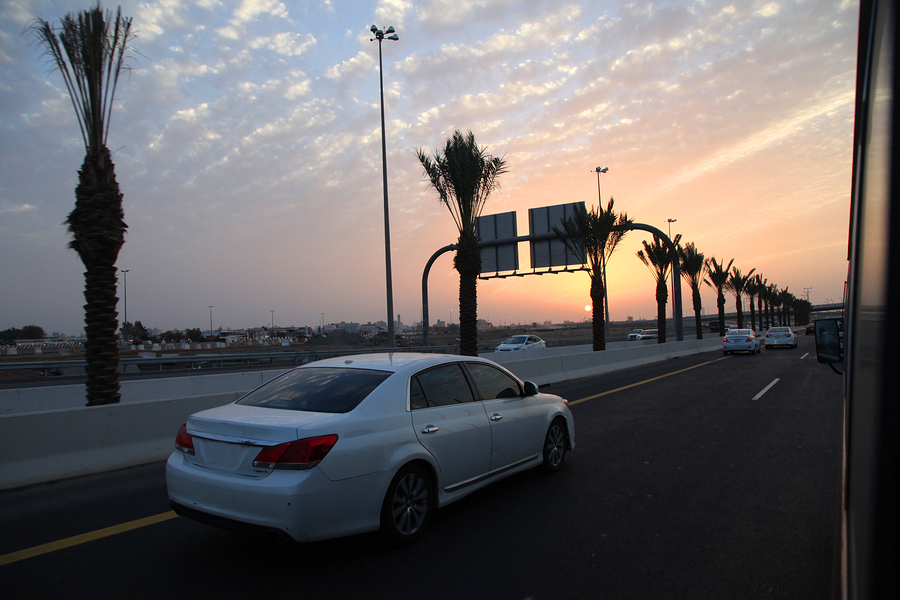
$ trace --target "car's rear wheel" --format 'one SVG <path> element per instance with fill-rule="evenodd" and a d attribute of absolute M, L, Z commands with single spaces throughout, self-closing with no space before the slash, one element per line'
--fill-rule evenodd
<path fill-rule="evenodd" d="M 545 472 L 550 473 L 558 472 L 562 468 L 566 454 L 567 440 L 566 425 L 564 420 L 560 418 L 556 418 L 551 424 L 546 435 L 543 450 L 543 460 L 542 467 Z"/>
<path fill-rule="evenodd" d="M 381 532 L 394 544 L 403 545 L 413 543 L 422 535 L 432 516 L 436 502 L 432 476 L 424 467 L 417 465 L 408 465 L 399 471 L 390 484 L 384 500 L 381 512 Z"/>

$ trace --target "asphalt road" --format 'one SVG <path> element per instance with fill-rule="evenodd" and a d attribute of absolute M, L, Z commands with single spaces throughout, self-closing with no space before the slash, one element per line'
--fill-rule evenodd
<path fill-rule="evenodd" d="M 429 535 L 413 547 L 389 551 L 374 534 L 299 546 L 280 546 L 271 541 L 218 530 L 168 513 L 163 463 L 0 493 L 0 590 L 4 598 L 296 598 L 435 599 L 687 598 L 691 599 L 828 598 L 831 593 L 839 506 L 842 379 L 816 362 L 811 338 L 800 336 L 800 348 L 726 357 L 712 352 L 543 389 L 569 398 L 576 421 L 577 448 L 559 474 L 521 473 L 440 510 Z"/>

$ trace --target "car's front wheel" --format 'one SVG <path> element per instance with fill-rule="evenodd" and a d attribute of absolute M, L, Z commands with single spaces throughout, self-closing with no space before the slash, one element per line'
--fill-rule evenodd
<path fill-rule="evenodd" d="M 417 465 L 408 465 L 399 471 L 390 484 L 384 500 L 381 512 L 381 531 L 391 542 L 400 545 L 412 544 L 422 535 L 432 516 L 436 502 L 432 477 L 424 467 Z"/>
<path fill-rule="evenodd" d="M 564 420 L 560 418 L 556 418 L 551 424 L 545 438 L 543 453 L 543 460 L 542 467 L 545 472 L 550 473 L 558 472 L 562 467 L 565 459 L 567 442 L 566 425 Z"/>

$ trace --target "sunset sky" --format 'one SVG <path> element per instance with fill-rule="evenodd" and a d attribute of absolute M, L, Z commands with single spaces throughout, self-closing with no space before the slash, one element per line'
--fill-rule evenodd
<path fill-rule="evenodd" d="M 444 0 L 420 1 L 124 0 L 120 5 L 136 31 L 128 76 L 120 83 L 109 138 L 129 230 L 117 266 L 127 270 L 128 320 L 163 329 L 208 328 L 210 304 L 216 329 L 270 325 L 308 325 L 386 320 L 378 43 L 371 41 L 370 25 L 394 26 L 401 40 L 383 43 L 394 310 L 407 325 L 422 320 L 421 275 L 430 256 L 458 236 L 450 214 L 424 182 L 415 151 L 440 147 L 454 130 L 472 131 L 490 153 L 506 158 L 508 169 L 484 214 L 516 211 L 520 236 L 528 234 L 528 209 L 576 201 L 598 204 L 596 166 L 609 167 L 601 180 L 604 207 L 609 198 L 636 221 L 681 234 L 701 251 L 764 277 L 813 303 L 841 300 L 846 271 L 858 6 L 857 1 L 709 1 L 680 2 Z M 83 331 L 83 268 L 62 222 L 71 210 L 84 147 L 64 85 L 28 28 L 37 16 L 55 23 L 66 13 L 92 7 L 93 1 L 3 0 L 0 9 L 0 329 L 31 324 L 76 336 Z M 589 317 L 589 278 L 584 272 L 479 281 L 478 316 L 492 322 L 581 321 Z M 612 320 L 653 316 L 656 310 L 654 277 L 634 255 L 647 235 L 632 231 L 610 261 L 609 290 Z M 429 282 L 430 320 L 458 321 L 458 278 L 448 253 L 434 265 Z M 705 312 L 715 311 L 715 291 L 704 288 Z M 529 270 L 527 245 L 520 246 L 520 267 Z M 690 293 L 684 290 L 684 316 L 691 317 Z"/>

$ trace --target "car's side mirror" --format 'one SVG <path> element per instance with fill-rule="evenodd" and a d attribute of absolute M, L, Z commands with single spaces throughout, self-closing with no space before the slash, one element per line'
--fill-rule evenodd
<path fill-rule="evenodd" d="M 839 362 L 843 359 L 839 328 L 838 323 L 836 319 L 821 319 L 816 321 L 815 326 L 815 336 L 816 342 L 817 358 L 820 363 L 835 363 Z"/>
<path fill-rule="evenodd" d="M 537 395 L 539 392 L 538 386 L 534 383 L 527 380 L 524 384 L 524 390 L 525 396 L 530 396 Z"/>

